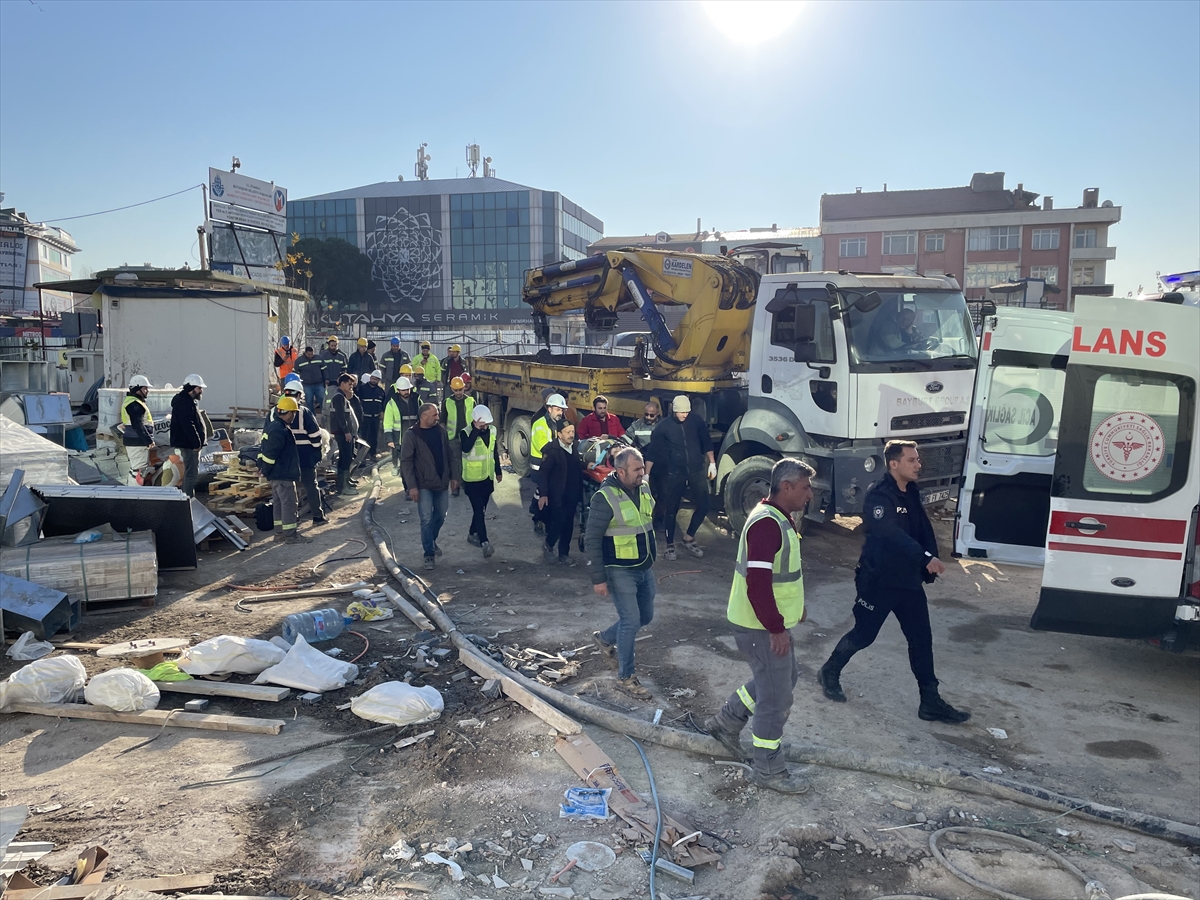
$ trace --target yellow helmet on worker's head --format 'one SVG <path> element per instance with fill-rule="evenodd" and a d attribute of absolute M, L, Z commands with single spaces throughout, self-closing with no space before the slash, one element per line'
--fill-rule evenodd
<path fill-rule="evenodd" d="M 339 343 L 339 338 L 335 335 L 330 335 L 327 339 L 327 343 Z"/>
<path fill-rule="evenodd" d="M 449 347 L 449 352 L 456 352 L 461 353 L 461 346 L 457 344 L 454 344 Z"/>
<path fill-rule="evenodd" d="M 406 363 L 401 366 L 399 370 L 399 374 L 402 375 L 411 376 L 413 373 L 413 368 L 411 364 Z"/>
<path fill-rule="evenodd" d="M 465 389 L 466 385 L 462 377 L 456 376 L 451 378 L 449 383 L 452 390 L 456 391 Z"/>
<path fill-rule="evenodd" d="M 298 411 L 299 407 L 295 398 L 286 395 L 279 398 L 277 402 L 277 409 L 281 412 L 294 412 Z"/>
<path fill-rule="evenodd" d="M 422 365 L 418 365 L 414 367 L 413 372 L 415 374 L 419 374 L 424 375 L 425 371 L 425 367 Z"/>

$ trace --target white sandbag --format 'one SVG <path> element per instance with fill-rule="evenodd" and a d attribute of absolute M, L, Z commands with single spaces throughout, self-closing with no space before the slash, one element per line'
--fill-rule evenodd
<path fill-rule="evenodd" d="M 351 711 L 359 717 L 374 722 L 399 725 L 419 724 L 439 718 L 444 708 L 443 698 L 438 690 L 431 686 L 415 687 L 404 682 L 395 681 L 379 684 L 351 701 Z"/>
<path fill-rule="evenodd" d="M 15 660 L 22 661 L 29 661 L 38 659 L 45 656 L 54 651 L 54 645 L 47 641 L 38 641 L 32 632 L 26 630 L 7 651 L 6 655 Z"/>
<path fill-rule="evenodd" d="M 294 644 L 280 663 L 265 670 L 255 679 L 254 684 L 271 683 L 304 691 L 323 692 L 340 689 L 358 677 L 358 667 L 353 664 L 339 661 L 312 647 L 302 635 L 298 635 Z"/>
<path fill-rule="evenodd" d="M 220 674 L 256 674 L 283 661 L 287 652 L 266 641 L 227 635 L 223 635 L 199 643 L 183 651 L 178 661 L 179 669 L 193 676 Z"/>
<path fill-rule="evenodd" d="M 0 712 L 10 703 L 56 703 L 73 700 L 87 682 L 87 673 L 79 659 L 72 654 L 36 660 L 13 673 L 8 680 L 0 684 Z"/>
<path fill-rule="evenodd" d="M 119 668 L 96 675 L 88 683 L 84 692 L 85 700 L 91 705 L 120 712 L 130 712 L 156 709 L 160 698 L 159 688 L 149 678 L 137 670 L 129 668 Z"/>

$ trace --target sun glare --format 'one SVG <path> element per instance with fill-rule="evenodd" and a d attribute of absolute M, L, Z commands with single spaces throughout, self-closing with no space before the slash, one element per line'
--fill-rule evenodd
<path fill-rule="evenodd" d="M 800 15 L 802 4 L 799 0 L 703 0 L 702 5 L 708 17 L 725 36 L 734 42 L 747 45 L 759 43 L 781 35 Z"/>

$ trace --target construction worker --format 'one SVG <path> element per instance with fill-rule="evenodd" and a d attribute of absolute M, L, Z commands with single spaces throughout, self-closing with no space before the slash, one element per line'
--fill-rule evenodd
<path fill-rule="evenodd" d="M 418 408 L 412 389 L 412 383 L 408 377 L 401 375 L 394 385 L 394 392 L 390 394 L 384 406 L 382 426 L 386 442 L 392 453 L 392 463 L 396 476 L 400 476 L 400 451 L 403 435 L 414 423 Z"/>
<path fill-rule="evenodd" d="M 355 377 L 344 372 L 339 378 L 337 391 L 330 403 L 330 431 L 337 441 L 338 454 L 336 490 L 338 495 L 352 494 L 357 484 L 351 477 L 351 471 L 357 463 L 356 457 L 359 447 L 360 423 L 362 419 L 362 408 L 358 397 L 354 395 Z M 361 452 L 365 455 L 366 449 L 364 444 Z"/>
<path fill-rule="evenodd" d="M 298 354 L 289 337 L 285 335 L 280 338 L 280 345 L 274 355 L 273 364 L 277 371 L 280 383 L 293 372 Z"/>
<path fill-rule="evenodd" d="M 377 368 L 377 363 L 369 348 L 369 341 L 365 338 L 358 338 L 356 351 L 350 356 L 347 365 L 347 371 L 361 381 L 362 375 L 368 375 Z"/>
<path fill-rule="evenodd" d="M 488 406 L 478 405 L 473 408 L 471 425 L 464 431 L 461 440 L 462 466 L 462 487 L 472 505 L 472 520 L 468 536 L 468 543 L 481 548 L 485 560 L 495 553 L 488 539 L 485 511 L 496 485 L 502 481 L 503 473 L 500 464 L 497 430 L 493 422 L 493 416 Z"/>
<path fill-rule="evenodd" d="M 390 340 L 390 349 L 379 360 L 379 367 L 383 373 L 384 384 L 392 385 L 401 376 L 400 367 L 405 364 L 410 363 L 410 356 L 400 348 L 401 342 L 399 336 L 393 336 Z"/>
<path fill-rule="evenodd" d="M 922 466 L 916 442 L 891 439 L 883 449 L 886 473 L 864 496 L 863 521 L 866 537 L 855 574 L 857 594 L 853 611 L 855 626 L 843 636 L 817 675 L 825 696 L 836 702 L 847 702 L 840 684 L 840 672 L 854 654 L 872 645 L 889 614 L 895 614 L 907 641 L 910 666 L 918 685 L 920 697 L 918 713 L 919 719 L 960 725 L 970 719 L 970 712 L 956 709 L 940 697 L 934 666 L 931 625 L 924 585 L 933 583 L 946 567 L 938 558 L 937 540 L 922 503 L 917 483 Z"/>
<path fill-rule="evenodd" d="M 644 481 L 645 466 L 640 452 L 633 448 L 622 448 L 616 452 L 613 462 L 615 467 L 592 497 L 585 543 L 590 558 L 589 569 L 595 595 L 612 598 L 619 620 L 603 631 L 592 632 L 593 641 L 617 669 L 619 689 L 638 700 L 649 700 L 652 694 L 640 682 L 635 673 L 635 641 L 638 630 L 653 620 L 656 585 L 653 569 L 656 553 L 655 535 L 652 524 L 654 501 Z"/>
<path fill-rule="evenodd" d="M 789 794 L 802 794 L 811 787 L 806 779 L 787 770 L 781 739 L 793 702 L 793 692 L 798 676 L 792 628 L 805 618 L 800 539 L 793 515 L 802 512 L 813 496 L 810 480 L 815 471 L 799 460 L 787 458 L 777 461 L 771 471 L 770 494 L 752 510 L 740 535 L 727 613 L 738 649 L 746 656 L 753 677 L 730 696 L 717 714 L 706 721 L 704 729 L 723 743 L 739 761 L 743 756 L 738 735 L 753 716 L 753 764 L 747 779 L 758 786 Z"/>
<path fill-rule="evenodd" d="M 141 485 L 149 469 L 149 452 L 156 447 L 153 429 L 153 417 L 146 402 L 152 385 L 144 375 L 135 375 L 130 380 L 126 397 L 122 401 L 119 429 L 128 461 L 128 470 L 122 473 L 124 483 L 128 485 Z"/>
<path fill-rule="evenodd" d="M 257 459 L 259 468 L 271 484 L 274 524 L 278 530 L 275 540 L 293 544 L 311 543 L 311 539 L 298 533 L 297 526 L 297 488 L 296 483 L 300 476 L 300 465 L 295 439 L 290 427 L 300 408 L 294 397 L 281 396 L 276 405 L 276 415 L 267 428 Z"/>
<path fill-rule="evenodd" d="M 325 514 L 329 509 L 318 488 L 316 477 L 316 467 L 320 461 L 322 453 L 321 429 L 314 413 L 306 408 L 303 385 L 294 373 L 285 380 L 282 395 L 296 400 L 299 409 L 289 425 L 296 444 L 300 473 L 298 484 L 303 493 L 302 499 L 307 503 L 314 524 L 325 524 L 328 520 Z M 277 415 L 278 410 L 276 406 L 268 416 L 267 427 Z M 266 440 L 266 430 L 261 439 Z"/>
<path fill-rule="evenodd" d="M 551 393 L 546 399 L 544 409 L 532 420 L 530 432 L 529 461 L 532 479 L 536 480 L 536 473 L 540 467 L 544 447 L 552 440 L 567 408 L 566 402 L 561 394 Z M 538 504 L 539 495 L 535 485 L 529 508 L 532 518 L 535 532 L 540 535 L 545 534 L 545 517 L 544 508 Z"/>
<path fill-rule="evenodd" d="M 307 405 L 310 412 L 315 414 L 320 413 L 324 405 L 326 394 L 323 365 L 322 360 L 316 356 L 313 346 L 306 346 L 302 355 L 296 361 L 293 373 L 298 375 L 305 388 Z"/>
<path fill-rule="evenodd" d="M 442 379 L 441 364 L 438 358 L 431 353 L 431 345 L 429 341 L 422 341 L 419 346 L 420 354 L 414 362 L 417 366 L 423 367 L 425 376 L 431 384 L 435 386 L 440 385 Z"/>
<path fill-rule="evenodd" d="M 185 465 L 180 489 L 186 495 L 192 498 L 198 474 L 198 463 L 200 450 L 207 441 L 207 431 L 199 407 L 199 400 L 206 386 L 201 376 L 194 373 L 186 377 L 182 388 L 172 399 L 172 411 L 170 429 L 170 441 Z"/>
<path fill-rule="evenodd" d="M 327 393 L 332 393 L 331 388 L 336 392 L 340 376 L 349 370 L 349 362 L 347 357 L 339 348 L 339 338 L 332 334 L 327 341 L 327 345 L 320 355 L 323 377 Z"/>
<path fill-rule="evenodd" d="M 462 377 L 465 386 L 465 390 L 468 396 L 474 396 L 472 382 L 472 377 L 469 372 L 464 371 L 461 377 Z"/>
<path fill-rule="evenodd" d="M 414 392 L 418 399 L 419 403 L 432 403 L 437 407 L 437 384 L 428 378 L 425 367 L 419 362 L 413 368 L 412 380 Z"/>
<path fill-rule="evenodd" d="M 449 347 L 447 356 L 440 361 L 441 374 L 440 379 L 444 386 L 448 386 L 451 379 L 462 376 L 466 372 L 465 363 L 461 356 L 461 345 L 454 344 Z"/>
<path fill-rule="evenodd" d="M 362 421 L 360 425 L 360 437 L 368 443 L 370 457 L 374 459 L 378 454 L 380 426 L 387 393 L 381 383 L 382 373 L 378 368 L 363 377 L 365 381 L 361 380 L 357 390 L 362 410 Z"/>
<path fill-rule="evenodd" d="M 460 453 L 462 432 L 473 419 L 472 414 L 476 400 L 466 395 L 466 385 L 462 377 L 455 376 L 448 381 L 451 393 L 443 403 L 440 419 L 447 429 L 452 453 Z M 458 496 L 458 490 L 453 490 L 452 496 Z"/>

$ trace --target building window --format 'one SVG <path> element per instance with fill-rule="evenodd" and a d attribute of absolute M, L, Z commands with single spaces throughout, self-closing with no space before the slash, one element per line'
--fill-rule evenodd
<path fill-rule="evenodd" d="M 1097 232 L 1095 228 L 1077 229 L 1074 236 L 1074 247 L 1081 249 L 1089 249 L 1097 247 Z"/>
<path fill-rule="evenodd" d="M 865 237 L 853 238 L 841 239 L 839 245 L 839 253 L 840 257 L 865 257 L 867 254 L 867 242 Z"/>
<path fill-rule="evenodd" d="M 944 252 L 944 233 L 927 233 L 925 236 L 924 248 L 926 252 Z"/>
<path fill-rule="evenodd" d="M 1031 266 L 1029 278 L 1044 279 L 1047 284 L 1058 284 L 1058 266 Z"/>
<path fill-rule="evenodd" d="M 896 232 L 892 233 L 883 233 L 882 252 L 885 255 L 910 255 L 916 253 L 916 232 Z"/>
<path fill-rule="evenodd" d="M 996 226 L 984 228 L 973 228 L 969 230 L 968 251 L 996 251 L 1015 250 L 1019 249 L 1020 233 L 1020 226 Z"/>
<path fill-rule="evenodd" d="M 1057 227 L 1053 229 L 1034 229 L 1032 235 L 1032 250 L 1055 250 L 1059 249 L 1060 243 L 1060 231 Z"/>
<path fill-rule="evenodd" d="M 999 263 L 970 263 L 966 265 L 964 273 L 964 288 L 989 288 L 994 285 L 1015 281 L 1020 278 L 1019 267 L 1014 263 L 997 262 Z"/>
<path fill-rule="evenodd" d="M 1095 284 L 1095 266 L 1090 265 L 1082 266 L 1073 266 L 1072 273 L 1072 285 L 1077 286 L 1086 286 Z"/>

